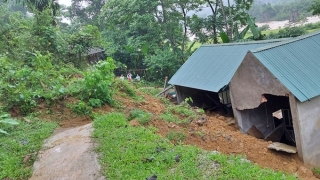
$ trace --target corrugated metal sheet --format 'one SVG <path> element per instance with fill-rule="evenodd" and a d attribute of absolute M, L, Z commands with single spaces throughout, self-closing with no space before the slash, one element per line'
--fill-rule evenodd
<path fill-rule="evenodd" d="M 277 79 L 297 98 L 302 102 L 310 99 L 316 96 L 320 95 L 320 31 L 306 36 L 302 36 L 293 40 L 286 41 L 273 46 L 255 50 L 251 51 L 254 55 Z"/>
<path fill-rule="evenodd" d="M 228 84 L 239 66 L 244 58 L 244 57 L 249 50 L 258 48 L 273 43 L 282 41 L 280 40 L 269 40 L 267 41 L 259 41 L 239 43 L 234 43 L 214 45 L 203 45 L 196 50 L 189 58 L 180 68 L 173 76 L 169 81 L 170 84 L 204 90 L 215 92 L 217 92 L 223 87 Z"/>

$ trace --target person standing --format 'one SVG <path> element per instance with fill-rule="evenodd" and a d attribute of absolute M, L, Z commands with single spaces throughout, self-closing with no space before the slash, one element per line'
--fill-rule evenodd
<path fill-rule="evenodd" d="M 127 78 L 130 83 L 132 79 L 132 74 L 130 72 L 127 74 Z"/>
<path fill-rule="evenodd" d="M 140 77 L 137 73 L 135 80 L 136 78 L 136 81 L 140 81 Z"/>
<path fill-rule="evenodd" d="M 123 82 L 124 78 L 123 74 L 121 74 L 120 78 Z"/>

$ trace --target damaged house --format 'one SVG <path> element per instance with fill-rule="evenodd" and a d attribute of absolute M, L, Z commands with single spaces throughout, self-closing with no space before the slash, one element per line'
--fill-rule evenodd
<path fill-rule="evenodd" d="M 291 145 L 296 146 L 299 157 L 303 160 L 306 165 L 320 167 L 320 106 L 320 32 L 309 35 L 300 37 L 253 50 L 248 51 L 241 64 L 234 75 L 230 83 L 231 98 L 233 111 L 240 129 L 243 133 L 248 133 L 262 139 L 285 143 Z"/>
<path fill-rule="evenodd" d="M 197 49 L 172 77 L 169 81 L 169 84 L 173 84 L 176 90 L 178 103 L 184 102 L 185 98 L 191 97 L 193 101 L 192 105 L 200 107 L 206 110 L 214 110 L 218 108 L 222 108 L 226 111 L 231 111 L 231 102 L 229 94 L 229 88 L 228 84 L 244 58 L 248 50 L 254 49 L 275 43 L 281 40 L 269 40 L 267 41 L 259 41 L 251 42 L 235 43 L 212 45 L 203 45 Z"/>

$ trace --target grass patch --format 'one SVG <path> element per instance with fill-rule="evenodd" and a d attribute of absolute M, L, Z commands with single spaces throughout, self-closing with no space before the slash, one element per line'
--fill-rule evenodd
<path fill-rule="evenodd" d="M 4 129 L 11 134 L 7 135 L 0 134 L 0 179 L 27 179 L 31 175 L 33 162 L 34 162 L 37 156 L 37 153 L 40 149 L 44 140 L 52 133 L 54 129 L 57 125 L 55 123 L 39 121 L 40 120 L 34 120 L 31 124 L 23 121 L 19 121 L 19 125 L 13 126 L 4 126 L 0 128 Z M 31 157 L 30 161 L 24 163 L 23 161 L 26 155 L 32 156 Z"/>
<path fill-rule="evenodd" d="M 320 169 L 318 168 L 314 168 L 312 171 L 315 177 L 316 176 L 318 178 L 320 178 Z"/>
<path fill-rule="evenodd" d="M 186 140 L 186 134 L 185 136 L 184 132 L 175 131 L 171 131 L 165 136 L 171 141 L 177 142 L 174 144 L 176 144 L 184 140 L 185 138 Z"/>
<path fill-rule="evenodd" d="M 109 179 L 145 179 L 156 173 L 158 179 L 182 179 L 252 179 L 296 179 L 296 177 L 288 175 L 268 169 L 262 169 L 255 165 L 246 161 L 242 156 L 229 156 L 216 153 L 215 154 L 190 146 L 180 144 L 175 146 L 167 139 L 155 134 L 156 128 L 148 128 L 141 126 L 136 127 L 130 126 L 124 114 L 116 113 L 111 113 L 106 115 L 96 117 L 94 121 L 94 136 L 97 140 L 99 144 L 97 151 L 101 154 L 100 159 L 103 174 Z M 178 155 L 180 156 L 179 161 L 176 161 Z"/>
<path fill-rule="evenodd" d="M 155 96 L 161 92 L 162 90 L 162 89 L 150 87 L 143 87 L 139 88 L 140 91 L 145 93 L 149 95 Z"/>
<path fill-rule="evenodd" d="M 130 111 L 129 121 L 130 120 L 136 119 L 140 124 L 147 124 L 150 120 L 151 122 L 152 114 L 150 113 L 148 113 L 142 110 L 138 109 L 134 109 Z"/>
<path fill-rule="evenodd" d="M 95 129 L 94 134 L 99 143 L 98 151 L 102 153 L 100 161 L 103 167 L 103 172 L 107 179 L 144 179 L 154 174 L 158 175 L 158 179 L 197 179 L 201 172 L 196 168 L 196 163 L 195 159 L 199 149 L 188 146 L 174 146 L 166 139 L 164 139 L 154 133 L 154 131 L 150 128 L 129 126 L 128 122 L 123 114 L 115 113 L 110 113 L 110 114 L 98 117 L 95 119 L 94 124 Z M 178 164 L 174 158 L 179 154 L 181 155 L 181 160 Z"/>
<path fill-rule="evenodd" d="M 167 113 L 163 113 L 159 115 L 159 118 L 167 122 L 172 122 L 179 125 L 184 125 L 189 124 L 190 121 L 186 119 L 182 119 L 182 120 L 180 119 L 176 116 L 169 112 L 165 112 Z"/>

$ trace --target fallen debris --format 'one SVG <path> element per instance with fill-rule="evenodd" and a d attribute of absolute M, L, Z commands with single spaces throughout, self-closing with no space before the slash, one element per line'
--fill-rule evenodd
<path fill-rule="evenodd" d="M 296 147 L 281 143 L 277 142 L 275 142 L 269 145 L 268 146 L 269 149 L 273 149 L 279 151 L 283 151 L 289 153 L 296 153 L 297 151 Z"/>

